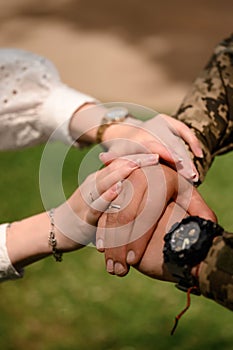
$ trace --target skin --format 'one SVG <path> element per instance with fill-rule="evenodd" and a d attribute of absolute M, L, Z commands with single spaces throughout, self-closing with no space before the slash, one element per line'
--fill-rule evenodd
<path fill-rule="evenodd" d="M 174 279 L 169 272 L 164 264 L 163 257 L 164 236 L 166 232 L 166 226 L 173 209 L 175 205 L 175 202 L 171 202 L 167 207 L 156 228 L 150 240 L 142 258 L 134 267 L 142 273 L 152 278 L 167 281 L 174 282 Z M 201 213 L 202 217 L 208 220 L 216 221 L 216 218 L 212 212 L 207 209 L 207 210 L 203 207 L 204 211 Z M 192 270 L 192 274 L 197 277 L 196 272 L 196 266 Z M 188 212 L 183 214 L 184 216 L 192 214 Z M 200 264 L 199 271 L 199 273 L 203 264 Z"/>
<path fill-rule="evenodd" d="M 83 247 L 83 238 L 87 244 L 94 239 L 95 235 L 97 221 L 102 213 L 107 209 L 109 205 L 119 194 L 121 190 L 121 181 L 129 176 L 131 172 L 141 166 L 155 164 L 158 158 L 147 155 L 139 155 L 140 164 L 135 160 L 139 157 L 131 156 L 125 159 L 119 158 L 106 167 L 96 173 L 89 176 L 84 182 L 71 196 L 64 204 L 55 209 L 55 234 L 57 242 L 57 249 L 63 252 L 71 251 L 79 249 Z M 48 235 L 51 228 L 50 220 L 47 212 L 45 212 L 17 222 L 13 222 L 7 230 L 6 244 L 9 257 L 11 262 L 16 269 L 20 269 L 34 262 L 51 254 L 51 248 L 48 244 Z M 67 222 L 67 213 L 73 219 L 79 224 L 70 229 L 69 222 Z M 95 197 L 93 201 L 84 195 L 91 192 L 95 193 Z M 63 226 L 59 225 L 59 219 Z"/>
<path fill-rule="evenodd" d="M 107 212 L 102 215 L 99 221 L 97 233 L 97 247 L 100 251 L 105 253 L 106 264 L 108 273 L 124 276 L 129 270 L 130 265 L 137 266 L 146 252 L 149 242 L 153 242 L 153 248 L 158 243 L 157 252 L 161 252 L 157 261 L 152 259 L 153 264 L 155 264 L 154 269 L 161 267 L 161 255 L 162 249 L 161 244 L 162 240 L 161 238 L 170 227 L 174 223 L 181 220 L 186 214 L 203 216 L 215 221 L 216 218 L 214 214 L 209 208 L 198 192 L 192 185 L 176 172 L 172 169 L 164 165 L 160 165 L 134 171 L 127 179 L 127 183 L 122 189 L 121 193 L 113 203 L 120 205 L 123 210 L 116 210 L 113 212 Z M 129 202 L 127 196 L 130 187 L 137 190 L 133 191 Z M 140 238 L 134 231 L 139 226 Z M 146 227 L 139 225 L 143 222 L 149 223 Z M 116 242 L 116 237 L 123 237 L 123 240 Z M 142 212 L 146 213 L 142 220 L 140 216 Z M 170 206 L 173 203 L 172 211 Z M 128 205 L 124 206 L 127 201 Z M 102 243 L 98 243 L 101 239 Z"/>
<path fill-rule="evenodd" d="M 194 165 L 191 161 L 183 141 L 187 143 L 196 157 L 203 157 L 201 146 L 193 131 L 183 123 L 173 118 L 163 114 L 160 114 L 149 120 L 144 122 L 132 118 L 128 118 L 123 122 L 115 124 L 111 124 L 105 131 L 103 135 L 103 145 L 111 153 L 105 155 L 103 161 L 106 165 L 114 158 L 124 156 L 129 154 L 148 153 L 159 154 L 159 156 L 170 164 L 170 166 L 174 167 L 186 178 L 193 181 L 198 181 L 198 173 Z M 79 142 L 91 144 L 95 143 L 97 131 L 103 117 L 106 112 L 106 108 L 102 105 L 98 105 L 91 103 L 87 103 L 77 110 L 71 119 L 69 127 L 71 135 L 73 139 L 78 139 Z"/>

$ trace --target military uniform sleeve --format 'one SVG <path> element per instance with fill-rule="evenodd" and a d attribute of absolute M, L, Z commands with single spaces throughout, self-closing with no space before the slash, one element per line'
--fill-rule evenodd
<path fill-rule="evenodd" d="M 193 129 L 202 144 L 204 156 L 204 159 L 194 159 L 200 175 L 200 180 L 202 182 L 215 156 L 229 151 L 233 149 L 233 35 L 220 43 L 215 49 L 213 55 L 208 63 L 201 73 L 195 81 L 190 91 L 182 103 L 175 117 L 183 122 Z"/>
<path fill-rule="evenodd" d="M 88 102 L 96 102 L 96 100 L 90 96 L 84 94 L 69 87 L 62 82 L 56 69 L 52 63 L 45 58 L 24 50 L 10 49 L 0 49 L 0 146 L 0 150 L 11 149 L 16 149 L 30 146 L 47 141 L 52 134 L 55 139 L 68 144 L 74 143 L 69 132 L 69 126 L 70 120 L 76 110 L 84 104 Z M 56 129 L 57 132 L 53 134 Z"/>
<path fill-rule="evenodd" d="M 205 297 L 215 300 L 218 303 L 233 311 L 233 233 L 229 233 L 225 232 L 222 237 L 220 237 L 215 241 L 210 250 L 205 260 L 201 265 L 199 277 L 199 284 L 201 292 Z"/>

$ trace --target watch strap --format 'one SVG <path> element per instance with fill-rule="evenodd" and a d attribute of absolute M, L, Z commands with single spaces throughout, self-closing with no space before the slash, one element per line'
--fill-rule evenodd
<path fill-rule="evenodd" d="M 199 290 L 198 282 L 197 278 L 192 275 L 191 273 L 191 269 L 189 266 L 185 265 L 183 268 L 177 267 L 177 272 L 176 270 L 176 266 L 174 265 L 169 266 L 168 262 L 167 266 L 170 272 L 172 272 L 173 277 L 177 280 L 176 287 L 178 289 L 187 293 L 190 288 L 194 287 L 196 287 L 191 290 L 191 293 L 197 295 L 201 295 L 200 288 Z"/>
<path fill-rule="evenodd" d="M 114 110 L 114 106 L 113 108 L 106 112 L 102 119 L 100 124 L 97 130 L 96 137 L 96 143 L 102 143 L 104 134 L 107 128 L 114 124 L 116 124 L 124 122 L 128 117 L 135 118 L 130 114 L 128 113 L 127 109 L 123 108 L 121 109 L 124 110 L 125 110 L 125 115 L 116 116 L 115 118 L 109 118 L 108 115 L 109 111 Z M 116 110 L 118 109 L 120 108 L 116 108 Z"/>
<path fill-rule="evenodd" d="M 101 124 L 98 128 L 96 136 L 96 143 L 102 143 L 103 141 L 103 137 L 105 132 L 107 128 L 113 124 L 116 124 L 125 120 L 125 118 L 121 120 L 120 119 L 116 121 L 110 121 L 104 120 L 104 118 L 103 117 Z"/>

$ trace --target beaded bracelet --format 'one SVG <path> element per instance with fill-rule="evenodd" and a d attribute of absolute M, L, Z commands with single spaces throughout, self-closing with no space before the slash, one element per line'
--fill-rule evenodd
<path fill-rule="evenodd" d="M 51 209 L 49 212 L 50 221 L 51 225 L 51 229 L 49 234 L 48 241 L 49 244 L 52 248 L 52 252 L 54 257 L 57 262 L 61 262 L 62 260 L 62 252 L 57 249 L 57 242 L 55 234 L 55 230 L 54 215 L 54 209 Z"/>

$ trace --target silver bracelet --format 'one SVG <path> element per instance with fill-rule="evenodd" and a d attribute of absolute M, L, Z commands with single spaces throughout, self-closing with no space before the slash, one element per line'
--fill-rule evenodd
<path fill-rule="evenodd" d="M 49 233 L 48 242 L 49 244 L 52 248 L 52 253 L 54 257 L 57 262 L 61 262 L 62 260 L 62 252 L 57 249 L 57 242 L 55 234 L 55 230 L 54 215 L 54 209 L 51 209 L 49 212 L 50 221 L 51 225 L 51 228 Z"/>

